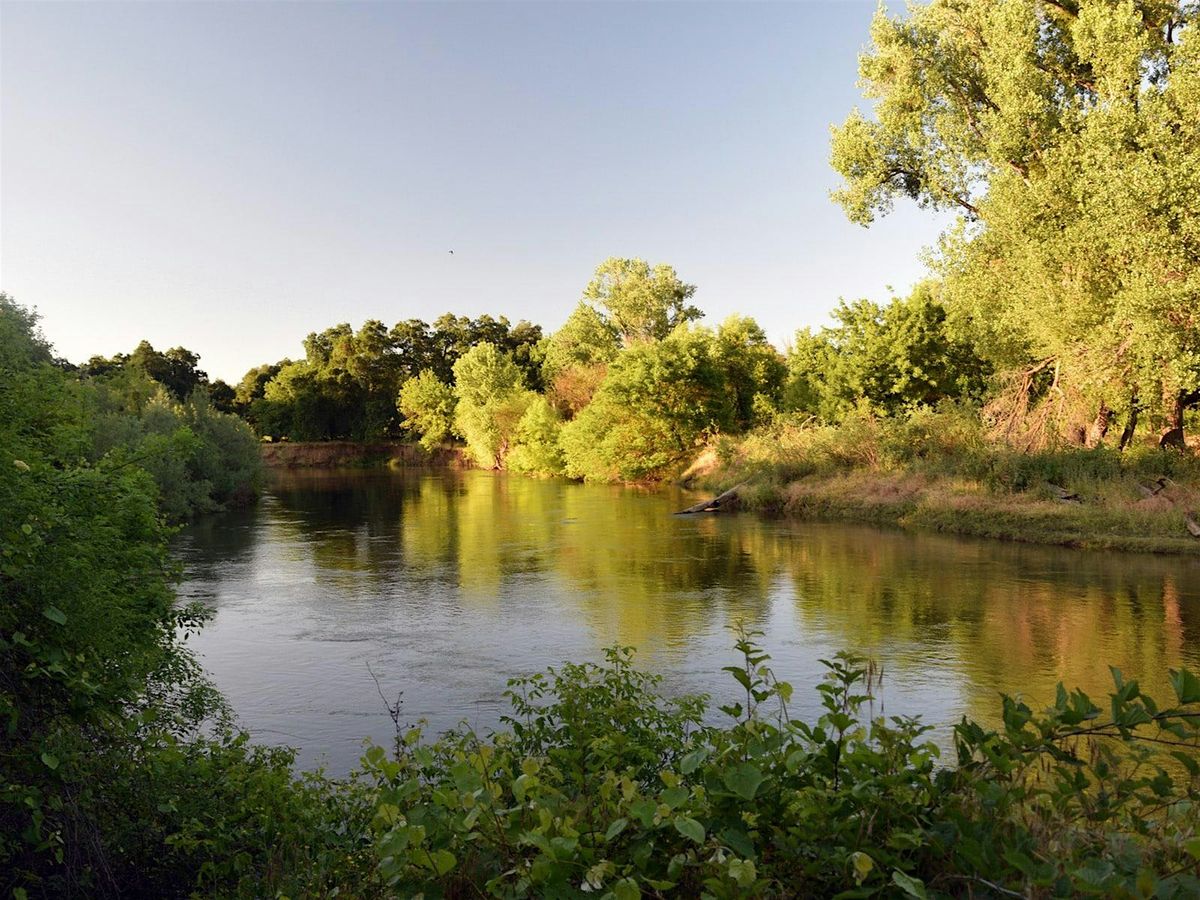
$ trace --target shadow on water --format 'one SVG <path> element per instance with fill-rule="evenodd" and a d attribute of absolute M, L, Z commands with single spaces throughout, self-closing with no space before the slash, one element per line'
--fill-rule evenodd
<path fill-rule="evenodd" d="M 384 739 L 390 726 L 366 666 L 380 673 L 388 691 L 404 691 L 405 713 L 440 730 L 464 719 L 486 729 L 498 721 L 505 678 L 569 659 L 595 659 L 614 642 L 638 647 L 644 664 L 662 673 L 668 689 L 730 693 L 719 667 L 731 661 L 729 629 L 738 621 L 760 630 L 781 676 L 794 680 L 801 714 L 816 710 L 806 686 L 820 677 L 819 658 L 842 649 L 856 649 L 880 659 L 886 670 L 885 711 L 915 713 L 944 726 L 964 714 L 993 721 L 1001 690 L 1046 701 L 1059 680 L 1102 695 L 1110 683 L 1108 663 L 1139 676 L 1145 689 L 1165 693 L 1169 668 L 1200 665 L 1200 561 L 1097 553 L 913 534 L 859 526 L 771 521 L 748 515 L 673 517 L 692 497 L 674 489 L 646 490 L 511 477 L 487 472 L 360 472 L 282 474 L 259 507 L 210 519 L 184 531 L 177 546 L 187 570 L 183 595 L 214 606 L 214 621 L 195 641 L 207 667 L 255 736 L 300 745 L 302 763 L 324 760 L 340 772 L 356 761 L 362 736 Z"/>

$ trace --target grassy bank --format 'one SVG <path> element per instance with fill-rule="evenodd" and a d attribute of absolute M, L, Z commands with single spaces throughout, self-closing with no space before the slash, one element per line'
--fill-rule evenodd
<path fill-rule="evenodd" d="M 1103 549 L 1200 554 L 1200 539 L 1190 534 L 1187 519 L 1200 520 L 1200 460 L 1192 453 L 1137 447 L 1122 453 L 1109 447 L 1022 454 L 988 440 L 973 414 L 965 410 L 918 413 L 908 420 L 884 420 L 860 417 L 835 427 L 783 422 L 753 432 L 743 439 L 718 442 L 688 473 L 697 485 L 715 492 L 743 482 L 742 501 L 747 508 L 791 516 L 860 521 L 999 539 Z"/>

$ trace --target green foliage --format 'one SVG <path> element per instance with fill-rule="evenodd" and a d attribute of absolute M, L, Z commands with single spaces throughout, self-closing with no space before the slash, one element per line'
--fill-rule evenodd
<path fill-rule="evenodd" d="M 162 730 L 176 727 L 175 718 L 151 712 L 149 696 L 173 697 L 175 710 L 203 708 L 206 695 L 195 668 L 180 647 L 181 629 L 196 624 L 195 610 L 177 609 L 167 583 L 169 569 L 155 483 L 144 470 L 109 454 L 90 464 L 79 452 L 89 446 L 84 388 L 48 362 L 48 347 L 34 330 L 35 318 L 0 295 L 0 384 L 0 506 L 5 512 L 0 524 L 0 729 L 0 872 L 76 871 L 96 865 L 98 849 L 92 845 L 90 795 L 102 788 L 94 782 L 75 786 L 75 766 L 110 761 L 128 730 L 156 718 Z"/>
<path fill-rule="evenodd" d="M 937 299 L 937 285 L 928 282 L 918 286 L 908 298 L 895 300 L 883 307 L 866 300 L 840 304 L 832 315 L 838 324 L 815 334 L 807 330 L 799 332 L 788 358 L 788 408 L 831 422 L 841 421 L 849 412 L 864 406 L 877 414 L 896 415 L 952 399 L 977 399 L 985 392 L 989 370 L 967 341 L 954 333 L 943 304 Z"/>
<path fill-rule="evenodd" d="M 87 380 L 80 396 L 90 407 L 85 426 L 90 433 L 85 455 L 95 463 L 103 459 L 138 466 L 151 475 L 157 485 L 159 508 L 169 521 L 180 522 L 227 506 L 247 503 L 255 497 L 263 474 L 258 443 L 251 430 L 235 415 L 214 410 L 204 390 L 194 391 L 184 403 L 178 403 L 137 370 Z"/>
<path fill-rule="evenodd" d="M 405 418 L 405 426 L 420 436 L 419 444 L 430 451 L 447 439 L 453 426 L 455 405 L 454 393 L 451 387 L 438 379 L 432 369 L 424 369 L 416 376 L 405 381 L 400 390 L 398 401 L 398 409 Z"/>
<path fill-rule="evenodd" d="M 111 358 L 93 357 L 80 368 L 83 375 L 109 378 L 123 372 L 129 372 L 136 376 L 142 376 L 163 387 L 175 402 L 185 402 L 196 389 L 208 386 L 208 375 L 198 368 L 199 355 L 182 347 L 175 347 L 164 352 L 156 351 L 148 341 L 142 341 L 131 354 L 118 354 Z"/>
<path fill-rule="evenodd" d="M 1157 705 L 1115 671 L 1109 718 L 1084 694 L 1060 689 L 1055 705 L 1039 716 L 1018 699 L 1004 698 L 1004 729 L 990 732 L 967 720 L 955 728 L 956 767 L 942 767 L 926 726 L 911 718 L 873 715 L 879 673 L 867 661 L 845 653 L 825 662 L 827 676 L 818 689 L 822 713 L 814 723 L 794 721 L 789 711 L 793 687 L 776 679 L 752 634 L 737 640 L 741 663 L 727 668 L 741 697 L 720 707 L 727 724 L 709 724 L 705 697 L 668 700 L 657 691 L 657 679 L 634 669 L 628 649 L 609 649 L 604 666 L 574 665 L 510 682 L 508 729 L 485 739 L 462 730 L 425 745 L 419 728 L 398 733 L 394 757 L 376 746 L 363 757 L 365 775 L 375 781 L 374 840 L 382 877 L 393 891 L 404 895 L 481 893 L 491 896 L 796 896 L 925 896 L 974 892 L 1058 896 L 1101 894 L 1184 896 L 1197 890 L 1197 709 L 1200 705 L 1200 680 L 1186 670 L 1174 674 L 1177 695 L 1172 706 Z"/>
<path fill-rule="evenodd" d="M 562 474 L 564 467 L 564 458 L 560 443 L 561 420 L 553 406 L 544 397 L 538 396 L 531 401 L 517 426 L 515 447 L 507 459 L 507 466 L 511 471 L 535 474 L 552 475 Z"/>
<path fill-rule="evenodd" d="M 566 472 L 573 477 L 600 480 L 638 480 L 658 475 L 687 456 L 704 435 L 733 427 L 734 414 L 711 332 L 684 326 L 659 342 L 642 342 L 629 347 L 615 359 L 593 402 L 563 428 L 562 444 L 566 458 Z"/>
<path fill-rule="evenodd" d="M 727 319 L 717 329 L 713 354 L 717 365 L 722 371 L 727 389 L 730 393 L 733 410 L 733 425 L 736 430 L 743 431 L 769 420 L 780 407 L 788 374 L 786 365 L 778 352 L 768 341 L 761 327 L 752 318 L 734 315 Z"/>
<path fill-rule="evenodd" d="M 620 350 L 620 336 L 615 326 L 603 315 L 587 303 L 581 302 L 561 328 L 541 343 L 542 374 L 549 393 L 560 408 L 573 415 L 589 403 L 603 378 L 608 366 Z"/>
<path fill-rule="evenodd" d="M 598 266 L 592 280 L 584 291 L 584 301 L 603 315 L 627 345 L 646 340 L 662 340 L 680 325 L 697 320 L 703 315 L 699 309 L 686 303 L 695 292 L 695 286 L 681 282 L 672 266 L 661 264 L 652 267 L 644 260 L 612 257 Z"/>
<path fill-rule="evenodd" d="M 455 431 L 467 441 L 468 448 L 479 465 L 487 468 L 500 467 L 515 441 L 518 427 L 534 396 L 525 386 L 521 371 L 510 355 L 489 343 L 480 343 L 464 354 L 454 365 L 456 407 L 455 412 Z"/>
<path fill-rule="evenodd" d="M 1200 401 L 1200 336 L 1196 303 L 1200 205 L 1200 43 L 1197 4 L 1149 0 L 1071 3 L 935 0 L 893 20 L 881 8 L 871 27 L 871 47 L 859 61 L 864 93 L 873 105 L 873 121 L 855 112 L 833 136 L 833 163 L 846 182 L 835 195 L 853 220 L 867 223 L 899 197 L 962 212 L 962 221 L 947 233 L 940 261 L 948 303 L 970 318 L 978 351 L 1000 368 L 1024 372 L 1053 365 L 1053 381 L 1023 383 L 1007 402 L 1013 418 L 1040 417 L 1043 405 L 1076 404 L 1104 422 L 1110 412 L 1124 413 L 1133 428 L 1137 409 L 1167 428 L 1182 427 L 1184 409 Z"/>
<path fill-rule="evenodd" d="M 254 368 L 244 377 L 236 393 L 239 410 L 265 435 L 310 441 L 337 439 L 368 440 L 398 435 L 405 426 L 398 418 L 396 400 L 403 384 L 429 370 L 441 383 L 452 384 L 454 363 L 476 345 L 489 342 L 510 355 L 531 387 L 541 387 L 540 361 L 536 349 L 542 337 L 540 328 L 523 321 L 513 327 L 505 317 L 482 316 L 476 319 L 446 314 L 430 325 L 417 319 L 399 322 L 389 330 L 378 320 L 369 320 L 356 332 L 346 323 L 310 335 L 304 340 L 305 360 Z"/>

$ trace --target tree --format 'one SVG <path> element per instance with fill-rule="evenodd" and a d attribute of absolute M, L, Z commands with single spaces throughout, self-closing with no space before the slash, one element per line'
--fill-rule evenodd
<path fill-rule="evenodd" d="M 285 365 L 291 364 L 292 360 L 286 359 L 274 364 L 264 364 L 250 369 L 243 377 L 235 388 L 235 405 L 239 412 L 246 416 L 254 401 L 261 399 L 264 395 L 266 385 L 274 378 Z"/>
<path fill-rule="evenodd" d="M 141 373 L 165 389 L 176 402 L 184 402 L 195 389 L 208 384 L 208 375 L 198 368 L 200 355 L 182 347 L 175 347 L 164 352 L 156 351 L 149 341 L 142 340 L 131 354 L 117 354 L 110 358 L 94 356 L 78 370 L 84 377 L 114 377 L 131 370 Z"/>
<path fill-rule="evenodd" d="M 534 396 L 525 386 L 522 374 L 512 357 L 492 344 L 485 342 L 470 349 L 454 365 L 456 407 L 455 414 L 455 430 L 467 443 L 469 449 L 479 465 L 491 468 L 500 468 L 514 441 L 518 425 Z"/>
<path fill-rule="evenodd" d="M 421 436 L 419 442 L 426 450 L 431 450 L 446 440 L 452 429 L 454 420 L 455 398 L 453 389 L 439 379 L 433 370 L 425 369 L 416 376 L 405 381 L 399 393 L 398 409 L 405 418 L 405 426 Z"/>
<path fill-rule="evenodd" d="M 1193 224 L 1200 219 L 1200 37 L 1196 35 L 1197 5 L 1163 0 L 1092 2 L 936 0 L 896 20 L 879 11 L 871 27 L 872 45 L 859 64 L 866 95 L 875 103 L 873 121 L 856 112 L 834 133 L 832 162 L 846 181 L 835 196 L 853 220 L 866 223 L 904 196 L 926 206 L 959 210 L 960 222 L 944 240 L 941 262 L 948 304 L 969 310 L 980 344 L 995 365 L 1013 372 L 1010 409 L 1039 411 L 1033 420 L 1068 422 L 1072 405 L 1091 410 L 1094 438 L 1102 440 L 1112 414 L 1123 411 L 1132 426 L 1139 408 L 1180 436 L 1184 411 L 1200 400 L 1200 235 Z M 1029 416 L 1007 415 L 1009 430 L 1029 431 Z"/>
<path fill-rule="evenodd" d="M 657 263 L 653 268 L 644 260 L 612 257 L 599 265 L 582 298 L 609 319 L 626 345 L 646 340 L 661 340 L 682 324 L 698 320 L 703 314 L 698 308 L 687 303 L 696 290 L 695 286 L 682 283 L 672 266 Z"/>
<path fill-rule="evenodd" d="M 692 452 L 705 434 L 736 429 L 734 408 L 722 369 L 717 358 L 713 333 L 705 329 L 682 326 L 661 342 L 640 342 L 623 351 L 613 362 L 594 400 L 575 419 L 563 426 L 562 441 L 569 476 L 598 480 L 634 480 L 658 476 Z"/>
<path fill-rule="evenodd" d="M 141 341 L 128 359 L 128 365 L 140 368 L 154 380 L 165 387 L 174 399 L 181 402 L 187 399 L 195 388 L 207 382 L 207 374 L 198 368 L 199 355 L 182 347 L 176 347 L 160 353 L 147 341 Z"/>
<path fill-rule="evenodd" d="M 545 475 L 557 475 L 563 472 L 565 462 L 560 443 L 562 421 L 554 407 L 544 397 L 538 396 L 531 401 L 517 426 L 515 447 L 507 459 L 507 467 L 513 471 Z"/>
<path fill-rule="evenodd" d="M 837 362 L 837 352 L 826 328 L 816 333 L 809 327 L 797 331 L 788 350 L 786 363 L 788 372 L 783 394 L 783 409 L 834 423 L 839 417 L 838 391 L 831 388 L 830 377 Z"/>
<path fill-rule="evenodd" d="M 557 405 L 566 414 L 573 415 L 587 405 L 603 380 L 608 366 L 620 351 L 620 337 L 616 327 L 593 307 L 581 301 L 560 329 L 541 343 L 542 371 L 543 380 Z"/>
<path fill-rule="evenodd" d="M 840 303 L 832 314 L 837 324 L 816 334 L 807 329 L 798 333 L 788 361 L 789 374 L 788 401 L 791 409 L 811 414 L 827 422 L 836 422 L 865 404 L 876 415 L 894 415 L 956 399 L 978 400 L 984 391 L 990 370 L 967 339 L 961 338 L 949 321 L 935 283 L 927 282 L 917 286 L 908 298 L 894 298 L 885 307 L 867 300 Z"/>
<path fill-rule="evenodd" d="M 752 318 L 735 315 L 725 320 L 718 328 L 713 349 L 715 361 L 722 371 L 732 401 L 735 430 L 744 431 L 769 419 L 781 405 L 787 370 L 784 362 L 777 350 L 769 343 L 763 330 Z"/>
<path fill-rule="evenodd" d="M 234 388 L 221 379 L 216 379 L 208 388 L 208 398 L 214 409 L 224 413 L 236 413 L 236 393 Z"/>
<path fill-rule="evenodd" d="M 305 358 L 302 363 L 283 362 L 273 367 L 261 366 L 248 373 L 238 391 L 240 409 L 262 432 L 304 440 L 370 440 L 399 435 L 397 400 L 401 385 L 428 370 L 442 383 L 453 383 L 455 362 L 473 346 L 487 341 L 512 356 L 529 386 L 540 387 L 540 363 L 535 352 L 542 335 L 539 327 L 523 321 L 512 327 L 505 317 L 481 316 L 475 319 L 446 313 L 431 326 L 418 319 L 404 320 L 389 329 L 379 320 L 367 320 L 356 332 L 347 322 L 308 335 L 304 342 Z"/>

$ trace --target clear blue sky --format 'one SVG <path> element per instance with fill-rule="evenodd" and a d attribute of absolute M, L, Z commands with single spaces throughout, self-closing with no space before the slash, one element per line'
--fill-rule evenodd
<path fill-rule="evenodd" d="M 70 360 L 130 350 L 143 336 L 162 349 L 181 343 L 198 352 L 211 376 L 236 379 L 253 364 L 299 354 L 305 333 L 340 322 L 491 312 L 556 328 L 569 313 L 596 264 L 612 254 L 674 264 L 714 323 L 735 311 L 754 315 L 780 345 L 800 326 L 823 323 L 838 297 L 883 299 L 921 277 L 920 249 L 934 242 L 940 220 L 907 205 L 868 230 L 849 223 L 827 197 L 837 181 L 827 162 L 829 127 L 861 102 L 856 86 L 856 55 L 865 44 L 874 2 L 756 4 L 58 3 L 3 3 L 1 7 L 0 287 L 42 313 L 45 333 Z"/>

